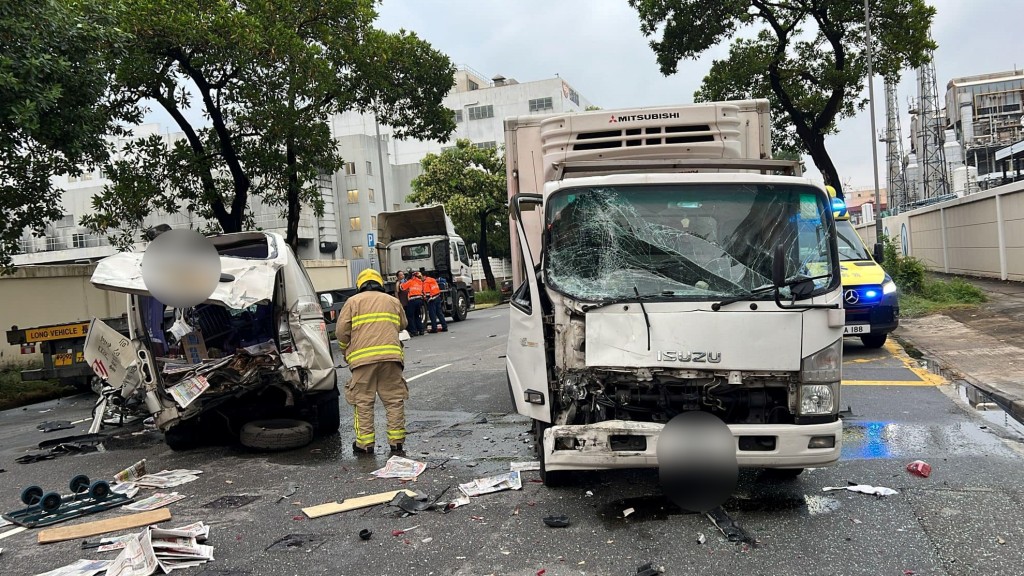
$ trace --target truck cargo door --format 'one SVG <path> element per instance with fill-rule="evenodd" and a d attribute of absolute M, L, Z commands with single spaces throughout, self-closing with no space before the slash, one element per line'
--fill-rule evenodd
<path fill-rule="evenodd" d="M 543 422 L 551 422 L 551 406 L 548 382 L 549 369 L 545 343 L 541 294 L 535 262 L 540 262 L 539 254 L 532 255 L 521 216 L 523 208 L 540 209 L 542 197 L 536 194 L 516 194 L 509 203 L 516 227 L 518 249 L 524 269 L 523 282 L 515 288 L 510 303 L 510 326 L 508 338 L 506 361 L 511 395 L 518 413 Z"/>

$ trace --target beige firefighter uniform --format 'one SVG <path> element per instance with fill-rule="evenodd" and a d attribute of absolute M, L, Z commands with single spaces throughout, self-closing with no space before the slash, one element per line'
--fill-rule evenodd
<path fill-rule="evenodd" d="M 352 373 L 352 378 L 345 388 L 345 400 L 354 407 L 354 426 L 357 446 L 362 450 L 375 444 L 374 423 L 374 407 L 378 395 L 386 409 L 388 442 L 392 446 L 401 445 L 405 438 L 404 400 L 408 398 L 408 387 L 403 377 L 404 357 L 399 332 L 408 326 L 405 313 L 397 298 L 381 291 L 367 290 L 352 297 L 344 304 L 336 329 L 336 336 Z"/>

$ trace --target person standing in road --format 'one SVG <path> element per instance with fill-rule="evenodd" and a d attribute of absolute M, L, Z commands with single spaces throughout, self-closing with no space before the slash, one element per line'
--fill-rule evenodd
<path fill-rule="evenodd" d="M 437 280 L 425 274 L 425 269 L 421 267 L 420 272 L 423 276 L 424 290 L 424 294 L 427 304 L 430 325 L 428 329 L 429 333 L 447 332 L 448 330 L 442 304 L 441 291 Z"/>
<path fill-rule="evenodd" d="M 396 272 L 395 294 L 403 308 L 406 314 L 407 318 L 410 317 L 408 297 L 408 291 L 403 288 L 403 285 L 406 280 L 406 276 L 404 271 L 400 270 Z"/>
<path fill-rule="evenodd" d="M 424 328 L 421 317 L 424 300 L 424 288 L 422 274 L 418 271 L 412 273 L 411 277 L 401 287 L 407 291 L 409 304 L 406 311 L 407 316 L 409 320 L 410 332 L 412 336 L 424 335 Z"/>
<path fill-rule="evenodd" d="M 407 325 L 406 315 L 397 298 L 386 293 L 382 276 L 374 269 L 366 269 L 359 274 L 356 282 L 359 292 L 346 301 L 337 324 L 336 337 L 353 376 L 345 388 L 345 400 L 354 407 L 354 421 L 355 439 L 352 450 L 357 454 L 373 454 L 375 445 L 374 408 L 378 395 L 385 408 L 387 420 L 387 437 L 392 453 L 402 453 L 406 436 L 404 402 L 409 397 L 407 384 L 403 376 L 404 356 L 399 334 Z"/>

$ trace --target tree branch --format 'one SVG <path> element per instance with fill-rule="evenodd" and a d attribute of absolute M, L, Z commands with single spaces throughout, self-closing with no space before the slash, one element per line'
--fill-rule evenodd
<path fill-rule="evenodd" d="M 822 7 L 814 1 L 812 13 L 822 33 L 832 46 L 835 56 L 835 70 L 841 74 L 846 71 L 846 58 L 845 49 L 842 43 L 843 32 L 835 29 L 827 14 L 827 7 Z M 843 101 L 847 82 L 836 82 L 826 103 L 821 111 L 815 118 L 812 124 L 812 130 L 818 133 L 823 132 L 834 120 L 838 113 Z"/>

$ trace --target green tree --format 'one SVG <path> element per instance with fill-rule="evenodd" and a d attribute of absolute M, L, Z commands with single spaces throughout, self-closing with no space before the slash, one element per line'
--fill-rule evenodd
<path fill-rule="evenodd" d="M 100 48 L 116 50 L 127 38 L 111 26 L 110 13 L 103 8 L 105 3 L 82 0 L 6 0 L 0 8 L 0 268 L 11 272 L 11 256 L 18 252 L 18 242 L 26 228 L 40 236 L 48 223 L 61 218 L 61 189 L 53 185 L 51 177 L 62 174 L 81 175 L 83 166 L 94 166 L 106 160 L 105 135 L 120 133 L 120 122 L 137 122 L 141 115 L 130 99 L 107 90 L 110 74 L 110 54 Z"/>
<path fill-rule="evenodd" d="M 733 39 L 727 58 L 714 61 L 694 99 L 702 101 L 754 98 L 769 98 L 776 121 L 773 126 L 773 144 L 776 149 L 808 153 L 828 184 L 835 186 L 842 196 L 838 173 L 825 145 L 825 136 L 836 132 L 837 121 L 854 115 L 867 104 L 861 96 L 866 78 L 867 58 L 863 0 L 629 0 L 630 5 L 639 11 L 642 33 L 649 37 L 658 36 L 650 42 L 663 75 L 675 74 L 679 60 L 694 58 L 727 39 Z M 887 78 L 897 78 L 901 69 L 925 64 L 936 46 L 928 34 L 935 10 L 923 0 L 871 0 L 874 71 Z"/>
<path fill-rule="evenodd" d="M 321 216 L 323 203 L 318 181 L 320 174 L 336 172 L 343 161 L 329 124 L 332 115 L 346 111 L 374 112 L 381 123 L 393 127 L 395 136 L 444 140 L 455 127 L 451 113 L 440 103 L 453 84 L 454 68 L 449 59 L 412 33 L 403 30 L 393 34 L 374 28 L 376 0 L 262 0 L 242 3 L 226 0 L 196 3 L 173 0 L 120 0 L 120 27 L 133 31 L 133 39 L 116 67 L 116 88 L 157 104 L 172 117 L 185 138 L 167 144 L 153 138 L 135 143 L 107 171 L 117 179 L 94 200 L 95 213 L 85 223 L 98 232 L 120 231 L 122 244 L 132 239 L 144 219 L 156 213 L 185 210 L 216 221 L 224 232 L 236 232 L 252 226 L 249 200 L 255 197 L 264 205 L 279 207 L 287 219 L 286 241 L 295 247 L 300 213 L 304 204 Z M 202 118 L 188 112 L 194 101 L 199 103 Z"/>
<path fill-rule="evenodd" d="M 488 289 L 494 290 L 496 286 L 488 258 L 492 255 L 508 255 L 508 233 L 498 235 L 492 243 L 488 231 L 500 232 L 509 223 L 506 168 L 504 157 L 496 148 L 477 148 L 469 140 L 459 139 L 453 147 L 436 154 L 429 154 L 421 161 L 422 173 L 412 181 L 413 192 L 408 196 L 408 201 L 421 205 L 443 204 L 460 234 L 470 238 L 477 238 L 478 250 Z"/>

